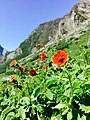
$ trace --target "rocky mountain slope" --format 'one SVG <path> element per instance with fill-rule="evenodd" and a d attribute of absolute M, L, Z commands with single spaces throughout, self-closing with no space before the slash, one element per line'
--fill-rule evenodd
<path fill-rule="evenodd" d="M 8 52 L 7 50 L 0 45 L 0 63 L 3 63 L 6 55 Z"/>
<path fill-rule="evenodd" d="M 1 57 L 3 53 L 3 49 L 4 49 L 0 44 L 0 55 Z"/>
<path fill-rule="evenodd" d="M 20 59 L 29 55 L 32 53 L 33 53 L 39 49 L 36 46 L 36 44 L 41 43 L 45 45 L 45 44 L 49 45 L 49 44 L 54 42 L 60 39 L 65 36 L 68 36 L 73 33 L 76 32 L 78 33 L 79 32 L 86 29 L 87 25 L 89 24 L 90 14 L 90 1 L 88 0 L 82 0 L 77 4 L 75 5 L 69 13 L 62 18 L 58 18 L 54 20 L 41 24 L 34 30 L 31 33 L 26 40 L 21 43 L 19 47 L 19 48 L 7 55 L 6 60 L 7 62 L 10 59 L 12 59 L 16 57 L 18 58 L 16 59 Z"/>

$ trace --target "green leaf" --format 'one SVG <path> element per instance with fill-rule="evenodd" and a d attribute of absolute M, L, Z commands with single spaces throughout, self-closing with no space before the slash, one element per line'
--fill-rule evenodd
<path fill-rule="evenodd" d="M 81 120 L 79 113 L 78 116 L 77 120 Z"/>
<path fill-rule="evenodd" d="M 33 91 L 32 95 L 30 96 L 37 97 L 41 94 L 42 94 L 44 90 L 43 85 L 40 85 L 36 87 Z"/>
<path fill-rule="evenodd" d="M 0 115 L 0 120 L 3 120 L 1 116 Z"/>
<path fill-rule="evenodd" d="M 14 112 L 10 112 L 5 119 L 6 120 L 12 120 L 14 117 L 15 113 Z"/>
<path fill-rule="evenodd" d="M 24 119 L 26 118 L 25 112 L 25 108 L 24 110 L 21 106 L 18 110 L 18 113 L 21 118 Z"/>
<path fill-rule="evenodd" d="M 38 113 L 37 114 L 38 120 L 42 120 L 41 119 Z"/>
<path fill-rule="evenodd" d="M 62 120 L 62 118 L 60 114 L 59 114 L 56 116 L 57 120 Z"/>
<path fill-rule="evenodd" d="M 6 99 L 2 102 L 1 103 L 2 106 L 7 105 L 9 100 Z"/>
<path fill-rule="evenodd" d="M 72 83 L 72 86 L 73 90 L 80 89 L 80 84 L 81 86 L 82 82 L 81 80 L 76 80 L 78 79 L 74 80 Z"/>
<path fill-rule="evenodd" d="M 20 99 L 20 103 L 23 105 L 29 105 L 30 103 L 30 99 L 27 97 L 23 97 Z"/>
<path fill-rule="evenodd" d="M 81 119 L 82 120 L 86 120 L 86 116 L 84 114 Z"/>
<path fill-rule="evenodd" d="M 3 110 L 1 115 L 3 119 L 10 111 L 11 111 L 15 109 L 16 108 L 7 107 L 7 108 Z"/>
<path fill-rule="evenodd" d="M 81 79 L 79 80 L 84 80 L 85 78 L 83 74 L 79 74 L 77 78 Z"/>
<path fill-rule="evenodd" d="M 15 95 L 16 94 L 14 90 L 13 92 L 12 90 L 11 95 Z"/>
<path fill-rule="evenodd" d="M 70 97 L 71 89 L 70 87 L 69 89 L 65 90 L 64 95 L 68 97 Z"/>
<path fill-rule="evenodd" d="M 77 120 L 86 120 L 86 116 L 84 114 L 80 119 L 80 115 L 78 113 L 78 117 Z"/>
<path fill-rule="evenodd" d="M 89 113 L 90 111 L 90 106 L 86 106 L 82 104 L 80 104 L 80 109 L 86 113 Z"/>
<path fill-rule="evenodd" d="M 37 111 L 42 112 L 43 112 L 43 108 L 42 108 L 41 104 L 38 104 L 36 108 L 37 108 Z"/>
<path fill-rule="evenodd" d="M 59 109 L 60 110 L 62 108 L 66 107 L 66 104 L 60 103 L 58 104 L 54 107 L 51 108 L 54 109 Z"/>
<path fill-rule="evenodd" d="M 49 78 L 50 79 L 46 81 L 46 85 L 47 89 L 50 85 L 57 83 L 57 78 L 59 77 L 51 76 L 53 77 Z"/>
<path fill-rule="evenodd" d="M 83 91 L 80 87 L 79 89 L 75 89 L 73 93 L 76 94 L 77 94 L 81 95 L 83 92 Z"/>
<path fill-rule="evenodd" d="M 71 120 L 73 116 L 72 117 L 72 112 L 68 112 L 67 117 L 68 120 Z"/>
<path fill-rule="evenodd" d="M 43 88 L 41 87 L 42 88 L 38 87 L 40 88 L 36 89 L 35 93 L 35 97 L 37 97 L 42 93 L 41 89 Z"/>
<path fill-rule="evenodd" d="M 48 99 L 53 100 L 53 94 L 48 88 L 46 91 L 46 95 Z"/>
<path fill-rule="evenodd" d="M 62 114 L 63 115 L 65 115 L 69 110 L 69 108 L 67 108 L 67 110 L 66 108 Z"/>

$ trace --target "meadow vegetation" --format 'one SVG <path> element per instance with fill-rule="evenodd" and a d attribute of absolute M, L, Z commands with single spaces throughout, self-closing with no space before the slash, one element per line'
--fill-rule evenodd
<path fill-rule="evenodd" d="M 90 30 L 87 31 L 83 33 L 79 33 L 82 35 L 78 38 L 72 38 L 72 41 L 70 38 L 67 40 L 65 39 L 46 48 L 44 50 L 37 53 L 37 51 L 26 63 L 24 59 L 24 61 L 20 62 L 17 60 L 9 61 L 9 63 L 7 66 L 7 72 L 5 73 L 1 73 L 0 76 L 0 120 L 90 120 L 90 66 L 90 48 L 87 44 L 88 39 L 90 35 Z M 8 80 L 4 80 L 3 77 L 10 77 L 10 79 Z M 39 45 L 39 46 L 35 45 L 38 47 L 43 47 Z"/>

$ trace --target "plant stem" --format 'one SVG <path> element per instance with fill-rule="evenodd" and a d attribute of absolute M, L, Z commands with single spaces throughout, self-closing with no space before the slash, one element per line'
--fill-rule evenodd
<path fill-rule="evenodd" d="M 44 78 L 44 100 L 46 97 L 46 78 Z"/>
<path fill-rule="evenodd" d="M 46 75 L 47 67 L 46 70 L 44 72 L 44 101 L 46 97 Z"/>
<path fill-rule="evenodd" d="M 84 55 L 86 60 L 87 66 L 88 64 L 88 57 L 85 53 Z"/>
<path fill-rule="evenodd" d="M 71 98 L 73 96 L 72 85 L 72 83 L 70 79 L 72 78 L 69 76 L 70 78 L 69 79 L 71 91 Z"/>
<path fill-rule="evenodd" d="M 71 79 L 71 75 L 68 75 L 70 86 L 71 90 L 70 88 L 71 92 L 70 90 L 70 98 L 74 97 L 73 96 L 72 84 Z M 67 74 L 68 74 L 68 73 L 67 72 Z M 72 100 L 72 99 L 71 98 L 71 100 Z"/>

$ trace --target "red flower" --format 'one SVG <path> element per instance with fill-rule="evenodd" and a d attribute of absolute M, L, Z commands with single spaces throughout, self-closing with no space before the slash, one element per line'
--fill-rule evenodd
<path fill-rule="evenodd" d="M 12 66 L 16 65 L 16 60 L 14 60 L 10 62 L 10 66 L 12 67 Z"/>
<path fill-rule="evenodd" d="M 44 60 L 46 59 L 46 54 L 42 53 L 39 54 L 39 59 L 43 61 Z"/>
<path fill-rule="evenodd" d="M 64 52 L 66 51 L 62 50 L 60 51 L 59 51 L 55 54 L 54 55 L 52 58 L 52 63 L 57 65 L 60 66 L 64 65 L 66 62 L 68 58 L 68 54 Z"/>
<path fill-rule="evenodd" d="M 73 42 L 76 44 L 78 44 L 78 41 Z"/>
<path fill-rule="evenodd" d="M 24 70 L 26 69 L 22 66 L 20 66 L 19 65 L 18 70 L 20 70 L 20 72 L 26 71 Z"/>
<path fill-rule="evenodd" d="M 44 45 L 40 43 L 40 44 L 35 45 L 38 47 L 42 47 Z"/>
<path fill-rule="evenodd" d="M 35 76 L 36 74 L 36 69 L 33 68 L 27 73 L 30 74 L 31 76 Z"/>

